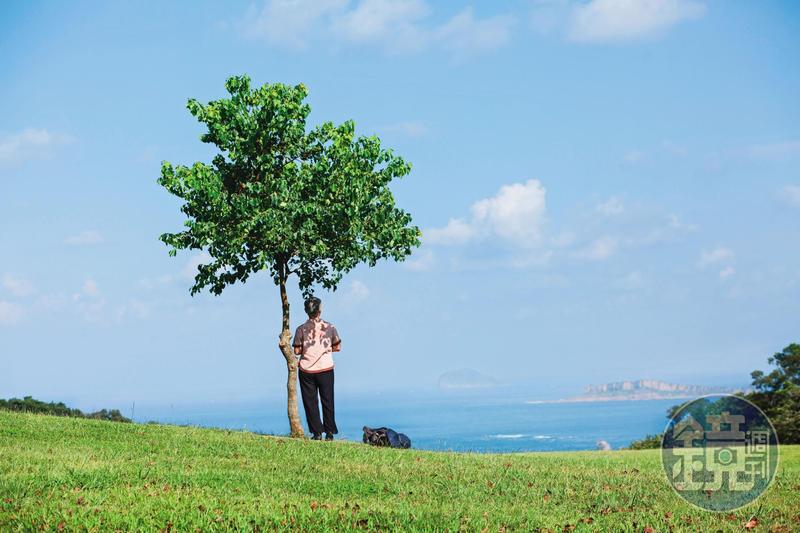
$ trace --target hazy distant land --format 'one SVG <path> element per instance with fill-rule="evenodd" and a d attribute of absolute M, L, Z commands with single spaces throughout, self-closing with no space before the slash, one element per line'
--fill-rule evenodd
<path fill-rule="evenodd" d="M 493 377 L 469 368 L 463 368 L 444 373 L 439 377 L 438 384 L 440 389 L 483 389 L 497 386 L 497 380 Z"/>
<path fill-rule="evenodd" d="M 608 383 L 600 385 L 590 385 L 586 387 L 585 391 L 582 395 L 556 400 L 530 400 L 525 403 L 533 404 L 626 401 L 676 399 L 688 399 L 710 394 L 741 392 L 741 389 L 698 385 L 688 385 L 676 384 L 655 380 L 638 380 L 636 381 L 625 381 Z"/>

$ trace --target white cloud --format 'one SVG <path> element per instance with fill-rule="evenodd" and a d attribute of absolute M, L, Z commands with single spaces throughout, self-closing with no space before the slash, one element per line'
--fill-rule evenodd
<path fill-rule="evenodd" d="M 623 161 L 628 164 L 632 165 L 641 162 L 645 157 L 645 153 L 641 151 L 636 150 L 632 150 L 627 152 L 627 153 L 623 155 Z"/>
<path fill-rule="evenodd" d="M 777 160 L 795 156 L 800 156 L 800 140 L 786 141 L 755 145 L 751 146 L 747 149 L 747 153 L 753 158 L 770 160 Z"/>
<path fill-rule="evenodd" d="M 425 243 L 433 244 L 452 245 L 464 244 L 474 237 L 476 232 L 472 225 L 460 218 L 451 218 L 446 226 L 442 228 L 432 228 L 423 232 L 423 239 Z"/>
<path fill-rule="evenodd" d="M 20 305 L 5 301 L 0 301 L 0 326 L 9 326 L 17 324 L 20 321 L 24 314 L 24 310 Z"/>
<path fill-rule="evenodd" d="M 59 293 L 44 294 L 38 297 L 35 303 L 35 307 L 50 311 L 61 311 L 67 306 L 68 298 L 64 292 L 57 292 Z"/>
<path fill-rule="evenodd" d="M 530 179 L 524 183 L 514 183 L 502 186 L 495 196 L 476 201 L 470 209 L 472 216 L 470 220 L 459 218 L 451 218 L 446 227 L 429 229 L 423 232 L 423 241 L 432 244 L 463 244 L 474 239 L 493 237 L 498 237 L 522 247 L 538 244 L 541 239 L 541 231 L 546 209 L 545 200 L 546 191 L 539 180 Z"/>
<path fill-rule="evenodd" d="M 545 200 L 546 192 L 544 188 L 538 180 L 532 179 L 524 183 L 518 183 L 502 186 L 497 194 L 493 197 L 481 200 L 473 204 L 472 209 L 473 224 L 484 231 L 519 244 L 533 244 L 541 238 L 541 226 L 544 219 L 546 204 Z"/>
<path fill-rule="evenodd" d="M 82 294 L 87 296 L 94 297 L 99 296 L 100 292 L 97 283 L 91 279 L 87 279 L 84 283 L 81 290 Z"/>
<path fill-rule="evenodd" d="M 365 300 L 369 296 L 370 292 L 367 286 L 361 281 L 356 280 L 351 282 L 345 295 L 348 302 L 352 303 L 356 303 Z"/>
<path fill-rule="evenodd" d="M 733 251 L 724 247 L 717 247 L 709 251 L 703 250 L 698 261 L 698 265 L 700 268 L 704 268 L 710 265 L 731 260 L 733 259 L 734 255 Z"/>
<path fill-rule="evenodd" d="M 699 18 L 705 13 L 706 8 L 703 3 L 692 0 L 592 0 L 585 4 L 577 5 L 573 8 L 567 31 L 568 39 L 579 42 L 616 42 L 633 41 L 660 35 L 679 22 Z"/>
<path fill-rule="evenodd" d="M 676 230 L 689 232 L 697 230 L 697 225 L 690 223 L 685 223 L 681 222 L 677 215 L 671 212 L 668 216 L 668 224 L 669 228 Z"/>
<path fill-rule="evenodd" d="M 261 38 L 273 44 L 285 47 L 301 49 L 307 47 L 314 34 L 318 32 L 322 19 L 331 13 L 346 7 L 348 0 L 271 0 L 266 2 L 260 12 L 251 6 L 241 26 L 246 36 L 253 38 Z"/>
<path fill-rule="evenodd" d="M 675 156 L 682 157 L 688 155 L 689 151 L 688 148 L 683 145 L 668 140 L 661 142 L 661 147 L 664 151 L 670 155 Z"/>
<path fill-rule="evenodd" d="M 105 317 L 105 310 L 106 300 L 103 296 L 95 280 L 86 278 L 79 292 L 73 294 L 72 299 L 77 308 L 83 315 L 85 319 L 93 322 L 102 321 Z"/>
<path fill-rule="evenodd" d="M 605 216 L 612 216 L 621 214 L 625 210 L 621 200 L 617 196 L 613 196 L 606 201 L 596 206 L 596 211 L 601 214 Z"/>
<path fill-rule="evenodd" d="M 610 236 L 603 236 L 594 240 L 586 246 L 576 251 L 575 256 L 580 258 L 598 261 L 607 259 L 616 252 L 619 246 L 619 242 L 617 238 Z"/>
<path fill-rule="evenodd" d="M 52 133 L 45 129 L 27 128 L 16 134 L 0 136 L 0 163 L 19 163 L 26 160 L 50 157 L 54 148 L 58 146 L 70 143 L 73 139 L 69 136 L 61 134 Z"/>
<path fill-rule="evenodd" d="M 87 230 L 75 235 L 68 237 L 64 240 L 65 244 L 77 246 L 84 246 L 100 244 L 104 240 L 100 232 L 93 230 Z"/>
<path fill-rule="evenodd" d="M 541 229 L 546 209 L 546 191 L 538 180 L 532 179 L 524 183 L 518 183 L 502 186 L 495 196 L 477 201 L 471 207 L 471 219 L 452 218 L 444 228 L 432 228 L 423 233 L 423 239 L 430 244 L 463 244 L 476 238 L 498 237 L 523 247 L 537 244 L 541 238 Z"/>
<path fill-rule="evenodd" d="M 504 46 L 510 42 L 513 18 L 503 15 L 477 19 L 471 8 L 467 8 L 438 25 L 427 23 L 433 10 L 425 0 L 362 0 L 351 6 L 347 0 L 268 0 L 260 11 L 250 8 L 242 24 L 244 35 L 253 38 L 261 38 L 274 45 L 298 49 L 307 48 L 312 41 L 323 41 L 348 45 L 377 47 L 392 53 L 416 52 L 432 48 L 439 48 L 457 57 L 490 51 Z"/>
<path fill-rule="evenodd" d="M 332 24 L 333 32 L 349 43 L 366 44 L 378 44 L 393 51 L 416 51 L 426 46 L 429 35 L 417 26 L 417 22 L 428 15 L 430 10 L 426 3 L 421 0 L 362 0 L 355 8 L 334 18 Z"/>
<path fill-rule="evenodd" d="M 787 185 L 782 189 L 781 194 L 782 198 L 791 206 L 800 208 L 800 185 Z"/>
<path fill-rule="evenodd" d="M 475 19 L 472 8 L 468 7 L 453 17 L 436 31 L 435 35 L 442 47 L 457 56 L 470 55 L 492 51 L 503 47 L 509 44 L 511 40 L 511 32 L 514 21 L 510 16 L 500 15 L 483 19 Z"/>
<path fill-rule="evenodd" d="M 727 266 L 719 272 L 719 277 L 722 281 L 723 280 L 727 279 L 734 275 L 735 271 L 735 269 L 731 266 Z"/>
<path fill-rule="evenodd" d="M 434 264 L 435 260 L 435 255 L 431 250 L 423 249 L 419 252 L 411 257 L 413 258 L 404 261 L 403 264 L 407 269 L 420 272 L 430 270 Z"/>
<path fill-rule="evenodd" d="M 13 277 L 9 274 L 5 274 L 2 279 L 2 286 L 13 295 L 17 297 L 23 297 L 33 293 L 35 290 L 31 282 L 20 278 Z"/>

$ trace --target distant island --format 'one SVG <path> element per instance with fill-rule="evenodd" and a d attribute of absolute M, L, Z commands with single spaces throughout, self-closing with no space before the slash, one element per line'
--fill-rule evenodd
<path fill-rule="evenodd" d="M 438 382 L 439 388 L 447 390 L 452 389 L 468 389 L 489 388 L 497 386 L 497 381 L 494 377 L 483 374 L 473 369 L 468 368 L 464 368 L 447 372 L 441 375 Z"/>
<path fill-rule="evenodd" d="M 719 394 L 741 392 L 741 389 L 713 386 L 675 384 L 657 380 L 636 380 L 615 382 L 598 385 L 588 385 L 582 395 L 558 400 L 531 400 L 527 402 L 536 404 L 543 403 L 568 403 L 649 400 L 674 399 L 686 399 L 711 394 Z"/>

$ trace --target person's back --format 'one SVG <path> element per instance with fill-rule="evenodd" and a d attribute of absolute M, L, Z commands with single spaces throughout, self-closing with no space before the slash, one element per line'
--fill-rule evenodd
<path fill-rule="evenodd" d="M 341 350 L 341 340 L 334 325 L 321 319 L 322 304 L 318 298 L 312 297 L 305 301 L 305 309 L 309 318 L 296 329 L 293 344 L 295 354 L 299 356 L 298 371 L 302 398 L 307 421 L 313 439 L 320 440 L 323 429 L 326 434 L 326 440 L 332 440 L 334 434 L 338 433 L 334 413 L 334 366 L 332 352 Z M 322 402 L 323 419 L 321 422 L 318 404 L 318 395 Z"/>
<path fill-rule="evenodd" d="M 333 324 L 316 317 L 310 318 L 297 328 L 293 345 L 301 347 L 302 353 L 299 363 L 300 369 L 306 372 L 320 372 L 332 369 L 334 365 L 332 354 L 333 350 L 340 342 L 337 330 Z"/>

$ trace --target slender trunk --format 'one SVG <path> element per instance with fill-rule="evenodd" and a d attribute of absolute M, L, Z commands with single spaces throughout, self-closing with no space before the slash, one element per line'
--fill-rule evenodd
<path fill-rule="evenodd" d="M 290 310 L 286 287 L 286 276 L 282 275 L 280 281 L 280 291 L 282 307 L 282 328 L 279 340 L 279 347 L 286 361 L 288 374 L 287 381 L 287 411 L 290 427 L 290 432 L 291 436 L 301 438 L 305 436 L 300 418 L 298 413 L 297 396 L 297 361 L 291 345 L 290 314 Z"/>

